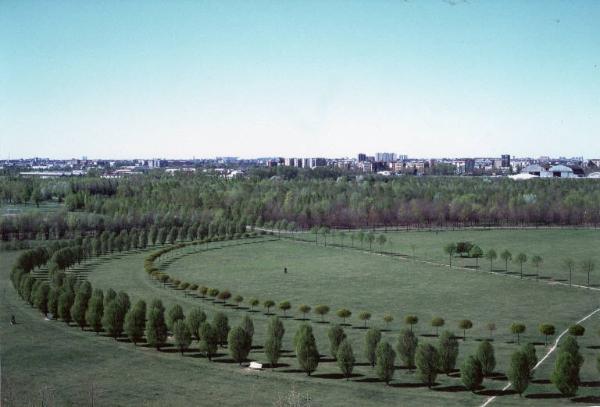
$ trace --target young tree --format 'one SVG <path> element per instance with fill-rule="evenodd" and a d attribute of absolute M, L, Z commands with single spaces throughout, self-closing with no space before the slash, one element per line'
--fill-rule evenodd
<path fill-rule="evenodd" d="M 580 369 L 580 365 L 574 356 L 567 352 L 559 352 L 556 362 L 554 370 L 551 376 L 551 381 L 562 394 L 568 396 L 574 396 L 577 392 L 580 382 L 579 373 Z"/>
<path fill-rule="evenodd" d="M 147 343 L 151 346 L 155 347 L 158 351 L 166 342 L 167 338 L 167 328 L 164 316 L 164 308 L 159 300 L 155 300 L 152 304 L 148 313 L 148 317 L 146 323 L 146 329 L 145 331 Z"/>
<path fill-rule="evenodd" d="M 525 356 L 527 357 L 530 374 L 532 377 L 533 373 L 533 370 L 538 361 L 535 346 L 531 343 L 527 343 L 522 347 L 522 351 Z"/>
<path fill-rule="evenodd" d="M 285 331 L 283 324 L 278 317 L 275 316 L 270 318 L 267 330 L 267 338 L 265 342 L 264 349 L 265 354 L 272 368 L 276 366 L 281 354 L 282 339 Z"/>
<path fill-rule="evenodd" d="M 468 356 L 464 361 L 461 367 L 460 371 L 461 375 L 461 379 L 465 387 L 469 390 L 473 392 L 478 389 L 481 385 L 484 377 L 481 364 L 477 358 L 473 356 Z"/>
<path fill-rule="evenodd" d="M 476 260 L 476 269 L 478 269 L 479 268 L 478 263 L 479 260 L 483 255 L 484 254 L 482 249 L 477 245 L 473 245 L 470 250 L 469 253 L 469 257 L 477 259 Z"/>
<path fill-rule="evenodd" d="M 345 324 L 345 320 L 351 316 L 352 315 L 351 311 L 345 308 L 344 308 L 337 310 L 336 315 L 340 318 L 342 318 L 343 322 L 343 324 Z"/>
<path fill-rule="evenodd" d="M 370 320 L 371 316 L 372 315 L 368 312 L 364 311 L 359 314 L 359 319 L 364 322 L 364 328 L 368 327 L 367 326 L 367 321 Z"/>
<path fill-rule="evenodd" d="M 595 268 L 595 263 L 593 259 L 589 258 L 582 261 L 581 266 L 582 270 L 587 273 L 587 283 L 588 289 L 590 286 L 590 276 L 591 272 L 593 272 Z"/>
<path fill-rule="evenodd" d="M 303 315 L 303 320 L 306 320 L 306 314 L 310 312 L 311 311 L 311 307 L 305 304 L 301 304 L 298 308 L 299 312 L 301 312 Z"/>
<path fill-rule="evenodd" d="M 78 287 L 74 302 L 70 310 L 73 320 L 77 323 L 79 327 L 83 330 L 86 325 L 86 320 L 85 316 L 87 309 L 89 300 L 92 294 L 92 290 L 90 282 L 85 281 Z"/>
<path fill-rule="evenodd" d="M 536 269 L 536 281 L 540 280 L 539 279 L 539 270 L 541 266 L 543 263 L 543 258 L 539 255 L 534 255 L 531 260 L 531 261 L 533 265 Z"/>
<path fill-rule="evenodd" d="M 438 336 L 439 328 L 444 326 L 445 322 L 443 318 L 439 317 L 434 317 L 431 321 L 431 326 L 435 328 L 436 330 L 436 331 L 435 335 Z"/>
<path fill-rule="evenodd" d="M 394 351 L 388 342 L 384 341 L 379 343 L 376 349 L 376 372 L 379 379 L 383 381 L 388 385 L 393 377 L 395 369 L 394 364 L 396 355 Z"/>
<path fill-rule="evenodd" d="M 449 243 L 445 246 L 444 247 L 444 251 L 449 257 L 449 266 L 452 267 L 452 259 L 454 255 L 456 252 L 457 248 L 455 243 Z"/>
<path fill-rule="evenodd" d="M 235 303 L 237 308 L 239 308 L 241 304 L 244 300 L 244 297 L 240 295 L 235 295 L 233 299 L 233 300 Z"/>
<path fill-rule="evenodd" d="M 240 327 L 246 332 L 249 343 L 248 344 L 251 349 L 252 345 L 254 332 L 254 324 L 252 319 L 247 315 L 245 315 L 242 319 L 240 323 Z"/>
<path fill-rule="evenodd" d="M 317 369 L 319 361 L 319 354 L 314 336 L 309 326 L 304 327 L 302 325 L 299 329 L 295 338 L 295 348 L 298 361 L 301 368 L 308 376 Z"/>
<path fill-rule="evenodd" d="M 513 335 L 517 335 L 517 344 L 520 344 L 520 335 L 524 333 L 526 331 L 526 327 L 524 324 L 520 323 L 513 323 L 510 328 Z"/>
<path fill-rule="evenodd" d="M 42 282 L 38 287 L 36 291 L 35 296 L 34 304 L 37 309 L 46 317 L 48 313 L 48 300 L 50 289 L 50 285 L 46 282 Z"/>
<path fill-rule="evenodd" d="M 419 320 L 417 316 L 411 315 L 409 315 L 405 317 L 405 323 L 409 325 L 410 326 L 410 330 L 413 331 L 413 326 L 417 324 Z"/>
<path fill-rule="evenodd" d="M 373 368 L 375 366 L 376 358 L 376 352 L 377 346 L 381 339 L 381 333 L 378 329 L 374 328 L 370 328 L 367 332 L 365 338 L 365 355 L 367 359 Z"/>
<path fill-rule="evenodd" d="M 344 339 L 340 344 L 336 355 L 337 363 L 340 370 L 347 380 L 351 377 L 353 370 L 355 362 L 355 358 L 353 352 L 351 344 L 348 340 Z"/>
<path fill-rule="evenodd" d="M 333 358 L 336 359 L 339 346 L 346 338 L 346 335 L 342 327 L 338 325 L 332 325 L 328 331 L 328 336 L 330 344 L 330 352 Z"/>
<path fill-rule="evenodd" d="M 240 366 L 242 362 L 245 361 L 251 349 L 251 339 L 246 330 L 240 326 L 232 328 L 228 335 L 228 342 L 230 355 Z"/>
<path fill-rule="evenodd" d="M 286 316 L 286 312 L 290 309 L 291 309 L 291 303 L 288 301 L 284 301 L 279 303 L 278 308 L 283 311 L 284 317 Z"/>
<path fill-rule="evenodd" d="M 539 326 L 539 330 L 542 335 L 544 335 L 545 339 L 545 346 L 547 346 L 548 342 L 548 336 L 552 336 L 555 335 L 555 326 L 550 324 L 542 324 Z"/>
<path fill-rule="evenodd" d="M 529 362 L 527 356 L 521 351 L 517 351 L 512 354 L 510 366 L 509 370 L 507 373 L 510 382 L 515 391 L 520 395 L 526 390 L 529 384 L 530 379 L 530 375 Z"/>
<path fill-rule="evenodd" d="M 250 298 L 248 302 L 249 302 L 251 312 L 252 311 L 254 310 L 252 309 L 260 304 L 260 301 L 256 298 Z"/>
<path fill-rule="evenodd" d="M 435 347 L 430 344 L 423 344 L 418 346 L 416 354 L 416 366 L 418 375 L 422 382 L 426 384 L 430 389 L 435 384 L 435 380 L 437 376 L 439 368 L 439 356 Z"/>
<path fill-rule="evenodd" d="M 459 321 L 459 328 L 463 330 L 463 340 L 466 340 L 466 330 L 472 329 L 473 325 L 472 321 L 466 319 L 464 320 Z"/>
<path fill-rule="evenodd" d="M 564 259 L 563 260 L 563 264 L 564 268 L 568 270 L 569 274 L 569 284 L 571 287 L 572 283 L 572 273 L 575 266 L 575 261 L 571 258 L 566 258 Z"/>
<path fill-rule="evenodd" d="M 134 307 L 129 310 L 125 317 L 124 328 L 126 334 L 130 341 L 135 345 L 141 340 L 143 336 L 146 323 L 146 304 L 143 300 L 139 300 Z"/>
<path fill-rule="evenodd" d="M 387 242 L 387 238 L 384 234 L 380 234 L 377 238 L 377 243 L 379 244 L 380 248 L 380 253 L 383 253 L 383 249 L 386 242 Z"/>
<path fill-rule="evenodd" d="M 490 249 L 485 253 L 485 257 L 490 263 L 490 271 L 493 271 L 493 263 L 498 257 L 497 253 L 494 249 Z"/>
<path fill-rule="evenodd" d="M 366 236 L 366 239 L 369 244 L 369 251 L 372 251 L 372 245 L 375 240 L 375 235 L 373 232 L 369 232 Z"/>
<path fill-rule="evenodd" d="M 520 267 L 520 277 L 522 280 L 523 276 L 523 264 L 527 262 L 527 257 L 524 253 L 520 253 L 515 257 L 515 261 Z"/>
<path fill-rule="evenodd" d="M 74 301 L 74 295 L 72 291 L 68 289 L 62 290 L 62 292 L 59 296 L 58 301 L 58 315 L 65 323 L 69 324 L 72 318 L 70 311 Z"/>
<path fill-rule="evenodd" d="M 512 254 L 509 250 L 505 249 L 505 250 L 501 252 L 500 257 L 505 263 L 505 272 L 508 272 L 508 262 L 512 260 Z"/>
<path fill-rule="evenodd" d="M 439 368 L 442 373 L 448 374 L 452 372 L 455 367 L 459 351 L 459 345 L 458 341 L 454 335 L 450 331 L 446 331 L 441 334 L 439 341 L 438 349 L 439 359 Z"/>
<path fill-rule="evenodd" d="M 187 325 L 183 319 L 179 319 L 174 322 L 173 327 L 173 332 L 176 346 L 180 351 L 183 357 L 184 351 L 188 349 L 191 343 L 192 339 L 191 334 Z"/>
<path fill-rule="evenodd" d="M 585 327 L 579 324 L 577 324 L 570 326 L 568 329 L 568 333 L 573 336 L 578 337 L 583 336 L 585 332 Z"/>
<path fill-rule="evenodd" d="M 389 329 L 389 324 L 395 319 L 390 314 L 386 314 L 385 316 L 384 314 L 383 321 L 384 321 L 386 325 L 386 329 Z"/>
<path fill-rule="evenodd" d="M 185 321 L 192 336 L 195 340 L 200 341 L 200 328 L 202 324 L 206 321 L 207 315 L 198 307 L 194 307 L 188 314 Z"/>
<path fill-rule="evenodd" d="M 102 289 L 95 289 L 93 294 L 89 302 L 85 317 L 88 325 L 97 335 L 102 329 L 102 323 L 104 298 Z"/>
<path fill-rule="evenodd" d="M 321 322 L 324 322 L 324 316 L 328 313 L 330 309 L 329 306 L 325 305 L 317 305 L 314 310 L 314 311 L 317 315 L 321 316 Z"/>
<path fill-rule="evenodd" d="M 400 333 L 397 343 L 396 347 L 398 354 L 405 366 L 407 366 L 409 370 L 413 370 L 415 363 L 415 357 L 416 351 L 418 344 L 418 339 L 412 331 L 404 329 Z"/>
<path fill-rule="evenodd" d="M 489 341 L 485 340 L 479 345 L 475 356 L 479 362 L 481 366 L 481 370 L 484 376 L 487 376 L 493 373 L 496 365 L 495 353 L 492 345 Z"/>
<path fill-rule="evenodd" d="M 52 285 L 48 294 L 48 313 L 52 315 L 52 318 L 56 319 L 58 316 L 58 300 L 61 293 L 61 291 L 57 288 L 53 286 Z"/>
<path fill-rule="evenodd" d="M 104 329 L 108 334 L 116 340 L 122 334 L 123 330 L 125 314 L 123 307 L 119 303 L 116 299 L 110 302 L 104 312 L 102 323 Z"/>
<path fill-rule="evenodd" d="M 218 345 L 218 335 L 216 329 L 212 327 L 210 323 L 204 322 L 201 326 L 200 331 L 200 335 L 201 339 L 199 345 L 200 352 L 204 352 L 209 361 L 211 361 L 213 356 L 216 354 Z"/>
<path fill-rule="evenodd" d="M 184 313 L 182 308 L 179 304 L 175 304 L 169 309 L 168 313 L 166 323 L 167 321 L 167 326 L 170 331 L 173 332 L 174 325 L 177 321 L 186 319 L 185 318 Z"/>
<path fill-rule="evenodd" d="M 275 304 L 276 303 L 272 300 L 265 300 L 263 303 L 264 308 L 267 310 L 266 315 L 270 315 L 270 308 L 272 308 Z"/>

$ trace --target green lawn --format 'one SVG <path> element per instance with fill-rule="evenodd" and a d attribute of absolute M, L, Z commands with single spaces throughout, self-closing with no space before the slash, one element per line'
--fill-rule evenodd
<path fill-rule="evenodd" d="M 39 204 L 39 206 L 30 203 L 20 204 L 4 204 L 0 205 L 0 216 L 16 215 L 25 213 L 34 212 L 54 212 L 64 208 L 64 204 L 52 201 L 44 201 Z"/>
<path fill-rule="evenodd" d="M 383 338 L 394 344 L 404 315 L 417 314 L 421 320 L 416 328 L 422 342 L 435 342 L 428 320 L 438 315 L 446 319 L 448 327 L 458 333 L 456 322 L 464 317 L 473 320 L 474 326 L 461 346 L 461 359 L 474 351 L 480 339 L 489 336 L 484 325 L 493 321 L 499 328 L 493 335 L 499 372 L 505 372 L 510 355 L 517 347 L 507 329 L 513 321 L 523 322 L 529 328 L 521 340 L 539 342 L 543 339 L 537 332 L 539 322 L 552 322 L 561 331 L 600 305 L 598 292 L 497 275 L 430 265 L 398 258 L 286 240 L 272 241 L 258 239 L 226 242 L 180 250 L 158 263 L 170 275 L 186 281 L 229 290 L 246 298 L 289 300 L 293 305 L 292 318 L 287 319 L 284 348 L 290 350 L 292 337 L 299 323 L 296 308 L 300 303 L 329 305 L 333 312 L 342 306 L 352 310 L 351 326 L 346 329 L 360 364 L 356 369 L 358 376 L 347 382 L 338 378 L 336 364 L 325 358 L 314 376 L 309 378 L 296 371 L 298 364 L 291 353 L 280 361 L 286 365 L 269 372 L 249 375 L 232 363 L 209 363 L 193 349 L 186 358 L 170 352 L 157 352 L 66 327 L 63 323 L 43 321 L 36 312 L 21 302 L 6 281 L 12 254 L 1 257 L 0 282 L 3 292 L 2 321 L 7 321 L 9 312 L 18 312 L 17 318 L 26 322 L 2 332 L 2 380 L 19 393 L 26 389 L 31 376 L 37 389 L 45 384 L 52 386 L 62 405 L 69 401 L 76 405 L 82 404 L 92 380 L 97 388 L 97 405 L 139 405 L 145 402 L 161 405 L 268 405 L 293 386 L 310 394 L 316 405 L 345 406 L 351 400 L 361 406 L 392 405 L 414 406 L 433 405 L 477 406 L 486 400 L 486 396 L 503 387 L 507 381 L 486 379 L 483 390 L 476 395 L 461 389 L 459 377 L 439 377 L 437 391 L 422 388 L 414 374 L 398 369 L 391 387 L 373 381 L 374 372 L 364 364 L 363 349 L 364 330 L 356 329 L 360 324 L 356 316 L 362 309 L 374 314 L 370 325 L 382 326 L 381 317 L 388 312 L 396 318 Z M 135 299 L 160 297 L 167 306 L 180 302 L 186 311 L 196 305 L 201 305 L 210 316 L 217 310 L 226 312 L 233 326 L 248 312 L 190 297 L 152 281 L 143 270 L 143 260 L 147 252 L 136 252 L 98 259 L 80 268 L 95 287 L 124 289 Z M 595 360 L 600 343 L 597 334 L 600 317 L 596 316 L 584 323 L 588 331 L 579 343 L 585 360 L 578 400 L 593 402 L 600 392 Z M 501 395 L 491 405 L 564 405 L 566 400 L 555 397 L 555 387 L 547 383 L 554 361 L 552 355 L 535 375 L 539 382 L 531 385 L 524 399 L 514 395 Z M 328 355 L 326 332 L 330 324 L 319 324 L 316 316 L 310 314 L 321 354 Z M 263 344 L 267 317 L 261 311 L 252 313 L 256 326 L 255 345 Z M 437 246 L 438 234 L 410 233 L 421 237 L 423 245 Z M 566 244 L 576 246 L 574 231 L 551 231 L 552 235 L 567 232 L 563 238 Z M 251 354 L 251 359 L 266 362 L 258 347 Z M 387 235 L 400 245 L 401 232 Z M 537 344 L 538 356 L 545 352 L 543 344 Z M 593 242 L 596 236 L 589 234 L 582 240 Z M 328 315 L 326 321 L 338 321 L 336 316 Z M 228 361 L 223 349 L 221 361 Z M 499 242 L 505 231 L 498 231 Z M 446 243 L 449 233 L 439 241 Z M 558 236 L 548 241 L 561 241 Z"/>

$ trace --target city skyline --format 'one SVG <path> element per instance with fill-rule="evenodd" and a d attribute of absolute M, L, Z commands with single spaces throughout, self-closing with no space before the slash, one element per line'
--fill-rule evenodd
<path fill-rule="evenodd" d="M 353 157 L 367 145 L 413 157 L 466 157 L 511 155 L 518 156 L 600 156 L 598 133 L 600 126 L 600 42 L 600 3 L 594 2 L 437 2 L 236 2 L 52 3 L 6 1 L 0 7 L 0 123 L 0 159 L 37 156 L 61 158 L 86 156 L 100 158 L 168 157 L 178 158 L 228 156 L 251 157 Z"/>

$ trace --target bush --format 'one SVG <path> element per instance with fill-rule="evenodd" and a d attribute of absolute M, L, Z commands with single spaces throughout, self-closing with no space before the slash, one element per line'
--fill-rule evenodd
<path fill-rule="evenodd" d="M 495 354 L 494 349 L 492 345 L 489 341 L 485 340 L 479 344 L 476 354 L 476 357 L 480 364 L 483 375 L 486 376 L 492 374 L 494 370 L 496 365 Z"/>
<path fill-rule="evenodd" d="M 383 381 L 388 385 L 393 377 L 395 369 L 394 364 L 396 355 L 394 351 L 388 342 L 380 342 L 376 349 L 376 372 L 379 379 Z"/>
<path fill-rule="evenodd" d="M 339 345 L 338 350 L 336 356 L 338 366 L 340 370 L 344 376 L 347 380 L 351 377 L 355 363 L 355 359 L 351 345 L 348 340 L 344 339 Z"/>
<path fill-rule="evenodd" d="M 481 364 L 477 358 L 473 356 L 469 356 L 463 363 L 460 370 L 461 374 L 461 379 L 463 383 L 467 389 L 473 392 L 478 389 L 481 384 L 483 380 L 483 374 Z"/>
<path fill-rule="evenodd" d="M 330 327 L 328 331 L 328 336 L 330 344 L 330 353 L 334 359 L 336 359 L 339 346 L 346 338 L 346 335 L 343 329 L 339 325 L 335 325 Z"/>
<path fill-rule="evenodd" d="M 418 375 L 422 382 L 426 384 L 430 389 L 435 382 L 439 368 L 439 356 L 436 348 L 429 344 L 418 345 L 416 356 L 416 366 Z"/>
<path fill-rule="evenodd" d="M 415 362 L 415 355 L 418 344 L 418 340 L 414 333 L 407 329 L 403 329 L 400 333 L 397 343 L 396 348 L 401 359 L 405 365 L 410 369 L 414 368 Z"/>
<path fill-rule="evenodd" d="M 379 343 L 381 339 L 381 333 L 378 329 L 374 328 L 370 328 L 367 332 L 365 338 L 365 355 L 369 363 L 374 367 L 376 362 L 376 350 Z"/>

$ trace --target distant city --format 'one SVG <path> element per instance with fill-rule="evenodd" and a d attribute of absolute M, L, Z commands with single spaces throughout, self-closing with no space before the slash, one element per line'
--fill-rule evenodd
<path fill-rule="evenodd" d="M 544 156 L 536 158 L 526 157 L 517 157 L 506 154 L 496 157 L 458 158 L 411 158 L 406 155 L 389 152 L 379 152 L 371 156 L 360 152 L 355 158 L 297 157 L 269 157 L 246 159 L 235 157 L 222 157 L 195 159 L 172 159 L 164 158 L 119 160 L 103 159 L 89 159 L 85 156 L 79 159 L 22 158 L 0 161 L 0 170 L 6 171 L 23 176 L 47 178 L 92 175 L 113 178 L 132 176 L 151 171 L 163 171 L 168 173 L 201 171 L 217 173 L 230 178 L 244 175 L 252 168 L 276 168 L 280 167 L 311 170 L 323 168 L 337 169 L 348 173 L 363 174 L 371 174 L 390 177 L 404 175 L 425 176 L 429 175 L 446 176 L 507 176 L 516 180 L 535 178 L 600 178 L 600 158 L 566 157 L 555 158 Z"/>

